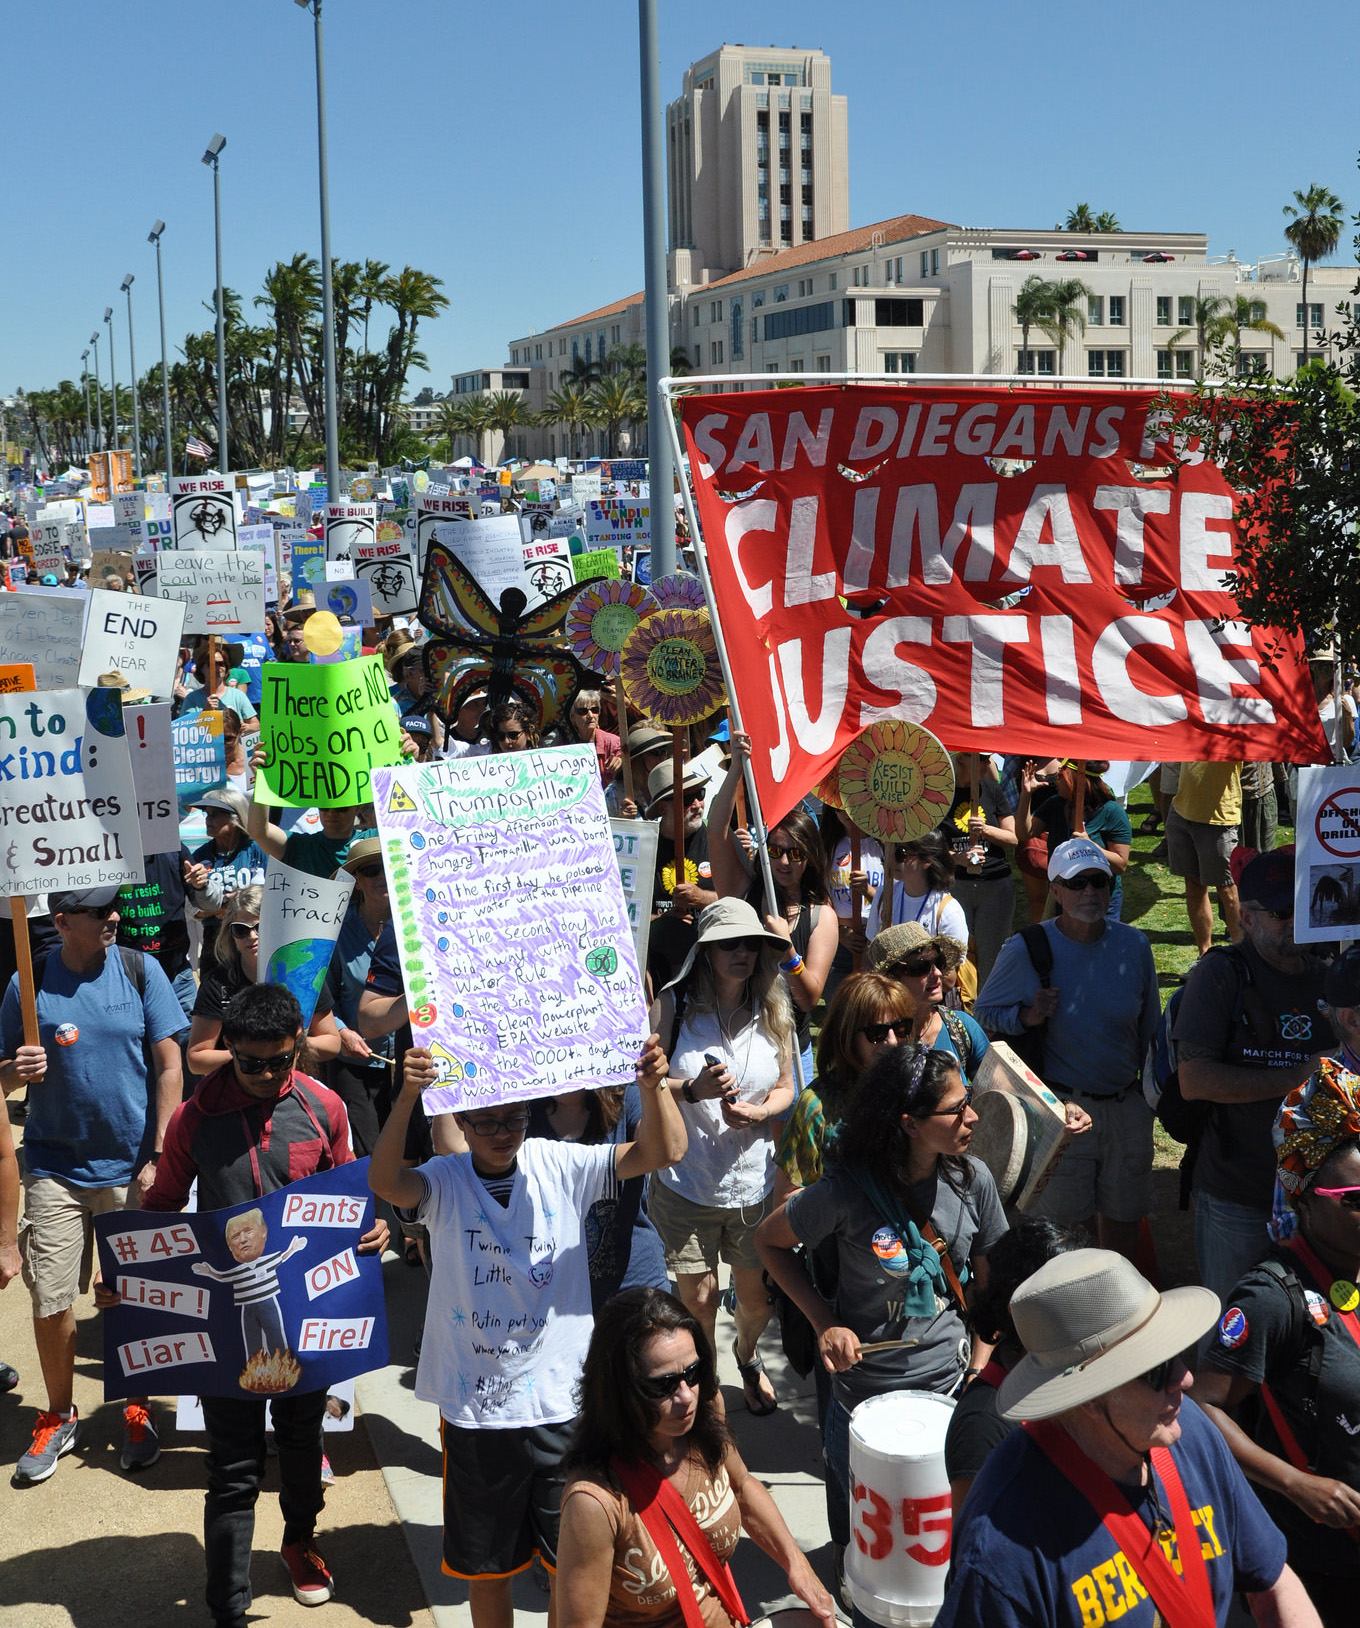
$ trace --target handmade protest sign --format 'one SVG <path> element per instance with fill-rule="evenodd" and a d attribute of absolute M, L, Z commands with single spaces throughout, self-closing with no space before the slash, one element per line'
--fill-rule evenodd
<path fill-rule="evenodd" d="M 101 675 L 116 670 L 127 680 L 130 687 L 149 689 L 153 695 L 170 696 L 174 681 L 177 651 L 184 625 L 186 606 L 182 601 L 152 599 L 147 602 L 137 595 L 94 589 L 89 593 L 90 605 L 78 675 L 79 684 L 92 687 Z"/>
<path fill-rule="evenodd" d="M 1360 764 L 1300 767 L 1296 819 L 1294 938 L 1299 942 L 1323 942 L 1360 937 Z"/>
<path fill-rule="evenodd" d="M 574 586 L 575 582 L 570 553 L 565 538 L 545 538 L 523 544 L 524 568 L 529 587 L 534 593 L 547 599 Z"/>
<path fill-rule="evenodd" d="M 324 1390 L 330 1383 L 386 1366 L 388 1345 L 379 1257 L 358 1253 L 357 1244 L 374 1219 L 365 1159 L 339 1165 L 232 1208 L 208 1212 L 161 1213 L 117 1211 L 96 1219 L 101 1279 L 122 1297 L 103 1314 L 105 1399 L 185 1390 L 199 1395 L 248 1399 Z"/>
<path fill-rule="evenodd" d="M 439 1070 L 439 1081 L 423 1098 L 429 1113 L 543 1096 L 559 1089 L 628 1084 L 647 1028 L 633 937 L 593 747 L 575 746 L 374 770 L 373 791 L 415 1041 L 430 1048 Z"/>
<path fill-rule="evenodd" d="M 416 494 L 413 529 L 415 561 L 418 572 L 423 574 L 426 553 L 431 542 L 435 540 L 435 527 L 447 521 L 462 522 L 481 516 L 480 502 L 466 495 L 437 495 L 427 489 Z"/>
<path fill-rule="evenodd" d="M 6 583 L 9 588 L 13 589 L 26 584 L 28 576 L 28 563 L 22 557 L 5 562 L 5 571 Z"/>
<path fill-rule="evenodd" d="M 88 608 L 89 594 L 29 587 L 0 596 L 0 662 L 32 664 L 38 690 L 64 689 L 76 686 L 85 618 Z"/>
<path fill-rule="evenodd" d="M 222 712 L 217 709 L 207 709 L 187 717 L 175 718 L 172 722 L 172 751 L 176 793 L 181 809 L 189 807 L 203 792 L 226 784 L 226 762 Z"/>
<path fill-rule="evenodd" d="M 216 474 L 193 477 L 171 477 L 170 485 L 174 547 L 196 553 L 217 550 L 232 550 L 237 546 L 237 514 L 234 487 L 229 476 Z"/>
<path fill-rule="evenodd" d="M 585 506 L 585 528 L 587 541 L 597 546 L 607 544 L 616 550 L 625 546 L 651 547 L 650 504 L 626 499 L 599 499 L 588 501 Z"/>
<path fill-rule="evenodd" d="M 646 967 L 660 827 L 659 822 L 610 818 L 610 826 L 639 967 Z"/>
<path fill-rule="evenodd" d="M 685 398 L 681 414 L 706 552 L 727 649 L 743 654 L 734 671 L 741 716 L 754 742 L 753 768 L 765 818 L 775 821 L 824 775 L 861 728 L 887 715 L 927 724 L 950 750 L 988 750 L 1003 737 L 1012 752 L 1120 759 L 1320 761 L 1327 755 L 1297 635 L 1245 625 L 1224 580 L 1234 567 L 1233 493 L 1212 461 L 1174 458 L 1166 403 L 1152 390 L 1025 389 L 869 385 Z"/>
<path fill-rule="evenodd" d="M 8 694 L 34 691 L 36 687 L 34 670 L 32 664 L 0 664 L 0 693 Z"/>
<path fill-rule="evenodd" d="M 602 482 L 600 472 L 573 475 L 570 480 L 571 497 L 573 504 L 583 509 L 588 502 L 600 500 Z"/>
<path fill-rule="evenodd" d="M 262 701 L 260 709 L 260 742 L 268 750 L 269 762 L 257 775 L 255 800 L 271 805 L 330 808 L 369 802 L 369 769 L 401 761 L 400 727 L 381 658 L 375 655 L 336 663 L 303 664 L 267 663 L 262 668 Z"/>
<path fill-rule="evenodd" d="M 326 550 L 324 539 L 315 539 L 304 536 L 293 541 L 291 553 L 292 589 L 294 597 L 306 590 L 315 590 L 317 584 L 325 580 Z"/>
<path fill-rule="evenodd" d="M 455 555 L 485 591 L 494 604 L 499 605 L 502 592 L 509 587 L 528 592 L 524 568 L 523 544 L 518 515 L 500 515 L 492 518 L 438 523 L 434 529 L 436 538 Z"/>
<path fill-rule="evenodd" d="M 137 804 L 143 853 L 147 855 L 177 851 L 180 845 L 176 779 L 172 735 L 171 703 L 167 701 L 123 707 L 123 715 Z"/>
<path fill-rule="evenodd" d="M 412 614 L 418 607 L 419 595 L 411 552 L 403 541 L 380 541 L 371 545 L 358 545 L 353 560 L 356 578 L 368 586 L 375 614 L 398 615 Z"/>
<path fill-rule="evenodd" d="M 225 634 L 235 632 L 263 632 L 265 615 L 264 556 L 259 548 L 193 554 L 183 548 L 158 554 L 156 581 L 159 598 L 182 600 L 186 607 L 184 629 L 185 634 Z"/>
<path fill-rule="evenodd" d="M 143 879 L 143 861 L 137 805 L 119 696 L 115 689 L 71 689 L 0 696 L 0 891 L 12 895 L 89 888 Z"/>
<path fill-rule="evenodd" d="M 340 503 L 326 504 L 324 533 L 328 560 L 352 559 L 354 547 L 376 542 L 377 507 L 374 503 Z"/>
<path fill-rule="evenodd" d="M 360 628 L 373 625 L 373 605 L 369 582 L 349 579 L 329 580 L 317 585 L 316 600 L 318 608 L 327 610 L 349 625 Z"/>
<path fill-rule="evenodd" d="M 571 558 L 576 582 L 584 582 L 599 578 L 621 578 L 620 557 L 613 547 L 608 547 L 577 554 Z"/>
<path fill-rule="evenodd" d="M 304 1026 L 310 1024 L 354 886 L 354 877 L 342 869 L 334 880 L 306 873 L 273 859 L 266 874 L 259 918 L 259 981 L 282 985 L 293 993 L 301 1007 Z"/>
<path fill-rule="evenodd" d="M 88 580 L 92 589 L 124 593 L 135 579 L 134 568 L 134 555 L 131 551 L 95 549 L 92 553 Z M 122 588 L 110 586 L 121 582 Z"/>

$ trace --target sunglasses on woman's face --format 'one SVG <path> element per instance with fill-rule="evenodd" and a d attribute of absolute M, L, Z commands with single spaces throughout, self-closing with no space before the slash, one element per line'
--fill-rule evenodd
<path fill-rule="evenodd" d="M 384 870 L 381 861 L 377 861 L 356 867 L 355 874 L 360 877 L 372 880 L 383 876 Z"/>
<path fill-rule="evenodd" d="M 1325 1188 L 1315 1187 L 1310 1190 L 1314 1195 L 1334 1200 L 1344 1208 L 1351 1211 L 1360 1211 L 1360 1186 L 1349 1186 L 1337 1188 Z"/>
<path fill-rule="evenodd" d="M 903 976 L 914 978 L 925 978 L 933 971 L 943 971 L 942 963 L 937 958 L 924 958 L 902 964 L 900 971 Z"/>
<path fill-rule="evenodd" d="M 904 862 L 910 859 L 919 857 L 916 850 L 911 846 L 903 844 L 896 844 L 893 850 L 894 861 L 898 863 Z"/>
<path fill-rule="evenodd" d="M 648 1399 L 659 1401 L 673 1397 L 682 1383 L 693 1389 L 697 1388 L 702 1374 L 703 1366 L 702 1360 L 698 1359 L 681 1371 L 649 1377 L 640 1376 L 637 1381 L 639 1392 Z"/>
<path fill-rule="evenodd" d="M 732 953 L 745 952 L 759 953 L 763 946 L 767 941 L 757 937 L 742 938 L 720 941 L 713 947 Z"/>
<path fill-rule="evenodd" d="M 259 933 L 259 922 L 248 922 L 238 921 L 232 923 L 230 927 L 231 935 L 238 940 L 246 940 L 253 937 L 258 939 Z"/>
<path fill-rule="evenodd" d="M 599 715 L 601 708 L 597 705 L 581 705 L 579 704 L 572 709 L 578 715 L 585 715 L 590 714 Z"/>
<path fill-rule="evenodd" d="M 858 1032 L 873 1045 L 885 1044 L 891 1035 L 895 1043 L 900 1044 L 906 1040 L 911 1028 L 911 1019 L 897 1019 L 887 1022 L 863 1025 Z"/>
<path fill-rule="evenodd" d="M 774 858 L 782 858 L 793 864 L 804 863 L 806 856 L 803 849 L 795 845 L 783 844 L 778 844 L 771 842 L 769 846 L 769 853 Z"/>

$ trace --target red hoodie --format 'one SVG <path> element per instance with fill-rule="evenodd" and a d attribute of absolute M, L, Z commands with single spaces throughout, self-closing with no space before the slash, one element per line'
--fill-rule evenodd
<path fill-rule="evenodd" d="M 352 1161 L 346 1111 L 340 1097 L 307 1075 L 293 1070 L 276 1099 L 262 1101 L 246 1094 L 239 1085 L 231 1062 L 202 1079 L 191 1098 L 176 1109 L 167 1129 L 155 1180 L 141 1207 L 153 1211 L 183 1210 L 193 1181 L 198 1177 L 198 1209 L 206 1211 L 228 1208 L 272 1192 L 312 1174 Z"/>

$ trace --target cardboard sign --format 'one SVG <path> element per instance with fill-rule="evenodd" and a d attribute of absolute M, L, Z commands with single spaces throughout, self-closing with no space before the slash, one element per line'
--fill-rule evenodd
<path fill-rule="evenodd" d="M 459 523 L 442 522 L 434 527 L 436 538 L 450 549 L 486 592 L 494 604 L 499 604 L 502 591 L 512 586 L 528 593 L 524 570 L 523 543 L 518 515 L 502 515 L 487 519 L 480 519 Z"/>
<path fill-rule="evenodd" d="M 267 663 L 263 666 L 259 740 L 269 750 L 270 762 L 257 776 L 255 800 L 275 806 L 334 808 L 370 801 L 369 769 L 397 763 L 401 759 L 400 727 L 381 658 L 376 655 L 332 664 Z"/>
<path fill-rule="evenodd" d="M 124 707 L 123 713 L 138 809 L 143 855 L 177 852 L 180 845 L 176 774 L 172 738 L 171 702 L 167 701 Z"/>
<path fill-rule="evenodd" d="M 411 552 L 404 542 L 380 542 L 370 545 L 357 547 L 354 560 L 356 579 L 368 587 L 374 615 L 404 615 L 414 613 L 418 607 L 419 593 Z"/>
<path fill-rule="evenodd" d="M 185 602 L 184 634 L 263 632 L 265 620 L 264 559 L 262 550 L 255 549 L 193 553 L 180 549 L 158 555 L 157 596 Z"/>
<path fill-rule="evenodd" d="M 289 989 L 300 1003 L 304 1025 L 310 1024 L 332 958 L 335 942 L 347 912 L 354 885 L 353 875 L 341 869 L 334 879 L 317 877 L 271 858 L 266 875 L 259 922 L 258 981 L 278 984 Z"/>
<path fill-rule="evenodd" d="M 1296 826 L 1294 937 L 1297 943 L 1323 942 L 1360 937 L 1360 765 L 1305 766 L 1299 769 Z"/>
<path fill-rule="evenodd" d="M 349 577 L 329 580 L 318 586 L 316 597 L 317 608 L 330 611 L 345 625 L 361 629 L 373 625 L 374 614 L 371 591 L 367 582 Z"/>
<path fill-rule="evenodd" d="M 622 574 L 619 555 L 611 546 L 579 554 L 571 558 L 577 583 L 597 578 L 620 578 Z"/>
<path fill-rule="evenodd" d="M 570 553 L 565 539 L 545 539 L 525 544 L 523 549 L 525 574 L 532 592 L 546 599 L 573 587 L 575 580 Z"/>
<path fill-rule="evenodd" d="M 237 547 L 237 511 L 233 485 L 229 477 L 218 474 L 193 477 L 172 477 L 170 484 L 174 544 L 176 548 L 198 553 L 214 550 L 231 550 Z"/>
<path fill-rule="evenodd" d="M 646 969 L 660 827 L 659 822 L 610 818 L 610 826 L 639 967 Z"/>
<path fill-rule="evenodd" d="M 227 784 L 223 713 L 218 709 L 211 709 L 186 717 L 174 718 L 171 730 L 174 780 L 176 793 L 181 809 L 186 809 L 204 792 Z"/>
<path fill-rule="evenodd" d="M 323 1390 L 332 1382 L 387 1365 L 387 1343 L 381 1263 L 376 1255 L 358 1254 L 357 1245 L 374 1220 L 365 1159 L 337 1166 L 230 1209 L 210 1212 L 163 1213 L 116 1211 L 97 1218 L 96 1230 L 102 1279 L 122 1296 L 103 1316 L 105 1399 L 188 1390 L 199 1395 L 253 1399 Z"/>
<path fill-rule="evenodd" d="M 430 543 L 435 540 L 435 527 L 444 521 L 464 522 L 481 516 L 482 511 L 480 502 L 465 495 L 442 496 L 426 490 L 417 494 L 414 512 L 414 537 L 415 561 L 418 573 L 423 576 L 425 557 Z"/>
<path fill-rule="evenodd" d="M 89 595 L 81 591 L 28 587 L 0 596 L 0 664 L 28 664 L 34 668 L 36 687 L 41 691 L 76 687 Z"/>
<path fill-rule="evenodd" d="M 650 508 L 647 503 L 622 499 L 599 499 L 586 503 L 586 537 L 588 542 L 598 545 L 607 543 L 613 547 L 636 546 L 651 547 Z"/>
<path fill-rule="evenodd" d="M 566 1089 L 629 1083 L 647 1026 L 633 937 L 593 747 L 572 746 L 374 770 L 373 790 L 414 1037 L 437 1059 L 440 1082 L 424 1095 L 427 1113 L 521 1100 Z"/>
<path fill-rule="evenodd" d="M 152 600 L 144 602 L 139 596 L 93 588 L 89 593 L 90 604 L 77 682 L 92 687 L 100 676 L 116 669 L 132 688 L 146 688 L 156 696 L 170 696 L 173 687 L 177 652 L 183 629 L 186 608 L 182 601 Z"/>
<path fill-rule="evenodd" d="M 0 696 L 0 887 L 7 894 L 42 894 L 143 880 L 144 870 L 136 799 L 119 695 L 115 689 L 71 689 Z"/>
<path fill-rule="evenodd" d="M 326 557 L 330 560 L 348 560 L 353 558 L 353 550 L 359 546 L 376 542 L 377 509 L 375 503 L 327 503 L 325 515 L 325 531 Z"/>

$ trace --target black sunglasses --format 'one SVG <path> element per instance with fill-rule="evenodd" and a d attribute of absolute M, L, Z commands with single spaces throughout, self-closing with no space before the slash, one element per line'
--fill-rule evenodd
<path fill-rule="evenodd" d="M 1098 891 L 1110 888 L 1112 884 L 1112 878 L 1103 872 L 1086 873 L 1067 879 L 1059 879 L 1060 885 L 1070 891 L 1077 892 L 1091 890 Z"/>
<path fill-rule="evenodd" d="M 901 974 L 909 977 L 916 978 L 927 976 L 931 971 L 943 971 L 942 962 L 936 958 L 926 958 L 903 963 L 899 969 Z"/>
<path fill-rule="evenodd" d="M 746 937 L 719 941 L 713 947 L 722 949 L 730 953 L 745 951 L 759 953 L 768 941 L 758 937 Z"/>
<path fill-rule="evenodd" d="M 807 855 L 800 846 L 769 843 L 769 852 L 772 857 L 782 857 L 792 864 L 797 864 L 805 861 Z"/>
<path fill-rule="evenodd" d="M 682 1383 L 693 1389 L 697 1387 L 703 1371 L 703 1360 L 697 1358 L 695 1362 L 678 1372 L 649 1377 L 639 1376 L 637 1383 L 640 1393 L 648 1399 L 658 1401 L 667 1399 L 674 1395 Z"/>
<path fill-rule="evenodd" d="M 59 913 L 67 915 L 84 915 L 103 920 L 120 913 L 120 906 L 116 901 L 105 906 L 91 907 L 67 907 Z"/>
<path fill-rule="evenodd" d="M 297 1054 L 297 1048 L 295 1047 L 287 1052 L 264 1058 L 249 1056 L 244 1056 L 233 1048 L 231 1054 L 240 1072 L 248 1076 L 267 1074 L 272 1076 L 286 1073 L 292 1070 Z"/>
<path fill-rule="evenodd" d="M 900 1042 L 904 1041 L 911 1031 L 911 1019 L 898 1019 L 886 1022 L 863 1025 L 857 1032 L 862 1035 L 873 1045 L 883 1044 L 892 1034 Z"/>
<path fill-rule="evenodd" d="M 259 924 L 237 921 L 230 924 L 230 932 L 234 938 L 241 940 L 259 936 Z"/>
<path fill-rule="evenodd" d="M 918 857 L 917 850 L 912 846 L 905 844 L 895 844 L 893 851 L 894 862 L 902 862 L 910 858 Z"/>
<path fill-rule="evenodd" d="M 381 861 L 376 861 L 355 867 L 355 874 L 366 879 L 376 879 L 384 874 L 384 868 Z"/>
<path fill-rule="evenodd" d="M 1165 1360 L 1149 1371 L 1139 1376 L 1141 1382 L 1157 1392 L 1164 1392 L 1168 1387 L 1169 1379 L 1179 1364 L 1179 1357 L 1173 1357 Z"/>

